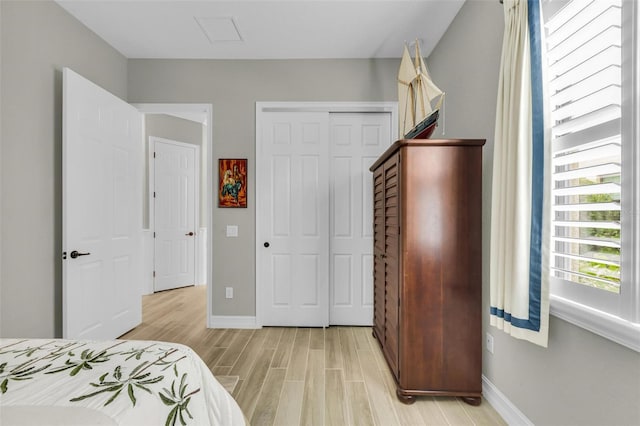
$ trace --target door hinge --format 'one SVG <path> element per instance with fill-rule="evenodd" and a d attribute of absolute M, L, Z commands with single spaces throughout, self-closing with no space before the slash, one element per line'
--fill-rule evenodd
<path fill-rule="evenodd" d="M 154 190 L 153 194 L 153 198 L 156 198 L 156 193 Z"/>
<path fill-rule="evenodd" d="M 153 278 L 157 277 L 156 276 L 156 272 L 154 269 L 153 274 Z"/>
<path fill-rule="evenodd" d="M 156 238 L 156 233 L 154 230 L 153 234 L 153 238 Z"/>
<path fill-rule="evenodd" d="M 156 156 L 156 152 L 153 153 L 153 157 L 155 160 Z"/>

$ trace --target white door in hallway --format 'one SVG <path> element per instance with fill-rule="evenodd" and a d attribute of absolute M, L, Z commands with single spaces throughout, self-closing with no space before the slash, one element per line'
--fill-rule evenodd
<path fill-rule="evenodd" d="M 256 148 L 257 166 L 257 241 L 258 247 L 257 282 L 260 287 L 260 298 L 261 324 L 267 326 L 328 326 L 328 320 L 329 224 L 327 209 L 329 187 L 328 170 L 328 113 L 300 113 L 275 112 L 264 115 L 262 123 L 260 143 Z"/>
<path fill-rule="evenodd" d="M 391 115 L 387 113 L 332 113 L 330 117 L 330 198 L 329 202 L 330 216 L 330 325 L 352 325 L 371 326 L 373 319 L 373 200 L 372 175 L 369 168 L 391 143 Z"/>
<path fill-rule="evenodd" d="M 154 214 L 154 269 L 155 273 L 154 291 L 162 291 L 191 285 L 195 285 L 195 260 L 197 196 L 197 182 L 199 158 L 199 148 L 195 145 L 151 137 L 151 147 L 153 154 L 154 186 L 153 190 Z"/>
<path fill-rule="evenodd" d="M 63 262 L 63 337 L 74 339 L 114 339 L 141 323 L 141 296 L 142 164 L 142 116 L 135 108 L 66 67 L 63 71 L 63 165 L 62 222 Z"/>

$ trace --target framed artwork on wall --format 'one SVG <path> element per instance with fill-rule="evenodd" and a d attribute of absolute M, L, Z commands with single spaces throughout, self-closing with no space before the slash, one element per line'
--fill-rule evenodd
<path fill-rule="evenodd" d="M 218 207 L 227 208 L 247 208 L 247 159 L 219 159 L 218 176 L 218 190 L 219 194 L 218 199 Z"/>

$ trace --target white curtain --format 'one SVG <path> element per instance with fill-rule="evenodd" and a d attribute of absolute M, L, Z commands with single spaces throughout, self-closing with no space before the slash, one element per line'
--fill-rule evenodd
<path fill-rule="evenodd" d="M 540 8 L 538 0 L 504 0 L 505 27 L 498 92 L 494 150 L 492 198 L 490 281 L 491 324 L 513 336 L 546 347 L 548 340 L 549 288 L 548 258 L 549 224 L 548 180 L 545 171 L 548 158 L 544 122 L 540 21 Z"/>

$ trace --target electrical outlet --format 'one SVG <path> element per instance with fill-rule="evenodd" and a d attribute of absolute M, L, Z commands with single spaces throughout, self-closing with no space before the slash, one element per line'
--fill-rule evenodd
<path fill-rule="evenodd" d="M 226 298 L 228 299 L 232 299 L 233 297 L 233 288 L 231 287 L 227 287 L 225 288 L 226 292 Z"/>
<path fill-rule="evenodd" d="M 489 333 L 486 333 L 486 348 L 489 353 L 493 354 L 494 352 L 494 340 L 493 336 Z"/>

